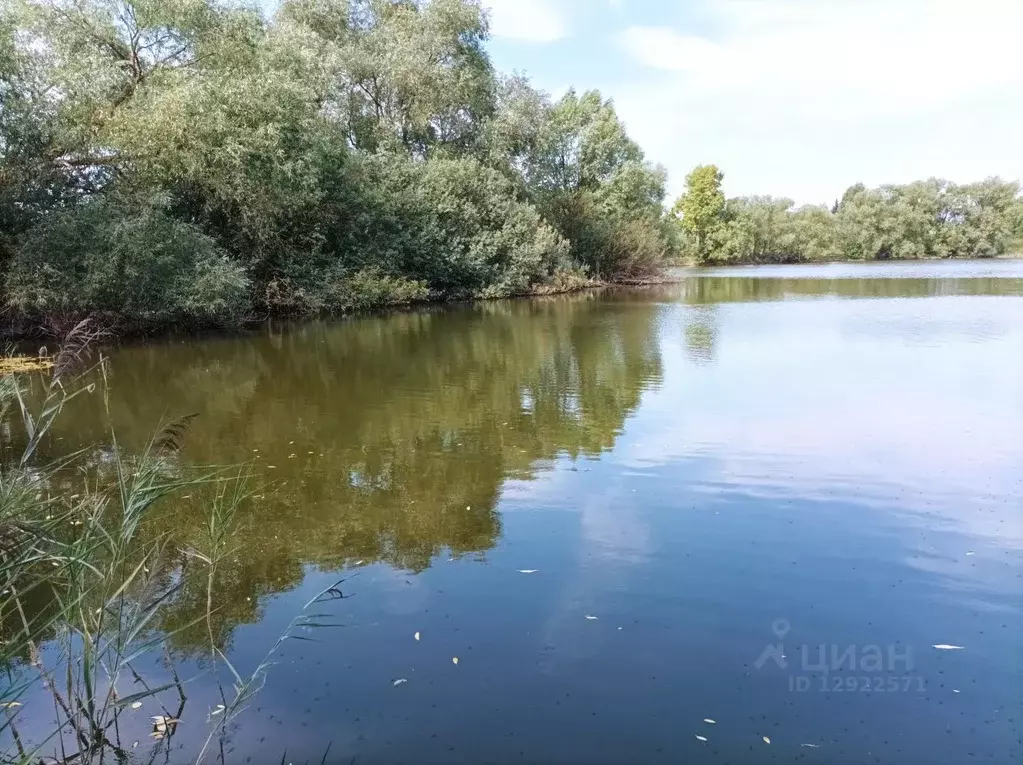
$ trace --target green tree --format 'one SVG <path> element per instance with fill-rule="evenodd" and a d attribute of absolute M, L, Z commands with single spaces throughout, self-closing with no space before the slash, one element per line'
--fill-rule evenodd
<path fill-rule="evenodd" d="M 696 249 L 698 257 L 706 259 L 708 239 L 720 222 L 725 205 L 725 198 L 721 188 L 723 173 L 714 165 L 702 165 L 695 168 L 686 178 L 686 191 L 676 202 L 672 210 L 676 217 L 680 218 L 682 228 L 697 238 Z"/>
<path fill-rule="evenodd" d="M 662 168 L 647 163 L 639 146 L 628 135 L 610 100 L 604 99 L 597 90 L 579 95 L 572 89 L 555 103 L 544 93 L 535 90 L 521 77 L 503 80 L 499 92 L 497 115 L 488 128 L 489 160 L 515 181 L 518 191 L 536 205 L 544 219 L 570 242 L 572 259 L 600 280 L 642 277 L 661 268 L 669 241 L 662 223 L 665 174 Z"/>

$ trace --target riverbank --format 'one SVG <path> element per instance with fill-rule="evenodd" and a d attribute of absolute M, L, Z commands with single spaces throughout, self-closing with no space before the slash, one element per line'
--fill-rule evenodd
<path fill-rule="evenodd" d="M 643 277 L 609 280 L 579 279 L 559 285 L 545 285 L 534 291 L 501 296 L 465 298 L 439 295 L 398 303 L 375 304 L 335 313 L 268 313 L 248 316 L 232 326 L 206 326 L 168 325 L 146 329 L 121 325 L 116 315 L 95 314 L 73 320 L 67 317 L 53 317 L 42 320 L 10 320 L 0 328 L 0 338 L 27 355 L 32 357 L 36 349 L 31 344 L 61 339 L 82 318 L 88 318 L 92 331 L 100 335 L 105 343 L 133 342 L 175 337 L 224 337 L 256 331 L 270 323 L 298 326 L 317 321 L 344 320 L 375 316 L 379 317 L 422 310 L 442 310 L 447 307 L 508 301 L 531 300 L 619 288 L 645 288 L 677 284 L 691 277 L 717 272 L 761 271 L 775 275 L 773 269 L 796 271 L 799 267 L 847 266 L 851 268 L 889 266 L 910 268 L 919 264 L 994 263 L 1023 260 L 1023 253 L 986 258 L 925 258 L 890 260 L 866 260 L 836 259 L 811 261 L 698 263 L 687 261 L 666 265 L 659 273 Z"/>
<path fill-rule="evenodd" d="M 773 259 L 749 260 L 710 259 L 702 262 L 693 258 L 685 258 L 672 268 L 679 269 L 719 268 L 750 266 L 782 266 L 843 264 L 841 265 L 898 263 L 943 262 L 988 261 L 1004 261 L 1023 260 L 1023 251 L 1007 254 L 988 256 L 950 257 L 928 257 L 873 259 L 831 258 L 817 259 L 797 259 L 777 260 Z"/>
<path fill-rule="evenodd" d="M 17 346 L 27 353 L 31 351 L 27 344 L 34 342 L 44 342 L 62 338 L 79 322 L 87 320 L 92 331 L 101 336 L 105 342 L 153 339 L 171 336 L 205 337 L 210 336 L 224 336 L 251 331 L 275 321 L 296 325 L 321 320 L 340 320 L 372 316 L 386 316 L 391 314 L 460 305 L 553 297 L 620 287 L 644 287 L 676 283 L 685 277 L 674 273 L 674 267 L 666 267 L 660 274 L 644 277 L 603 280 L 579 278 L 557 284 L 543 285 L 532 291 L 489 297 L 472 297 L 435 295 L 406 301 L 371 304 L 339 312 L 295 313 L 269 312 L 248 316 L 230 326 L 170 324 L 146 328 L 124 323 L 121 317 L 108 313 L 95 313 L 83 316 L 57 316 L 34 319 L 7 316 L 7 322 L 0 327 L 0 339 Z"/>

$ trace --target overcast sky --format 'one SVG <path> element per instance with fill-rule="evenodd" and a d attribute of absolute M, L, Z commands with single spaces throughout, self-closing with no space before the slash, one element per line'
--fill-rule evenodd
<path fill-rule="evenodd" d="M 596 87 L 612 99 L 649 158 L 668 167 L 671 194 L 680 192 L 686 171 L 698 163 L 716 163 L 724 170 L 726 193 L 787 195 L 799 202 L 831 202 L 857 180 L 872 185 L 938 176 L 964 182 L 995 175 L 1019 180 L 1023 169 L 1023 0 L 482 0 L 492 11 L 491 55 L 498 70 L 527 72 L 538 86 L 559 96 L 570 84 L 580 90 Z"/>

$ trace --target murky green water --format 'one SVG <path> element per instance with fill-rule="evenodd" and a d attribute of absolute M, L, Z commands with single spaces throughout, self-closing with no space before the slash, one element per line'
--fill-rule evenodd
<path fill-rule="evenodd" d="M 252 462 L 261 488 L 244 510 L 221 585 L 217 623 L 232 662 L 251 671 L 307 599 L 344 575 L 344 599 L 328 605 L 342 626 L 285 645 L 262 693 L 241 719 L 227 748 L 227 762 L 321 762 L 344 763 L 890 763 L 894 765 L 1020 762 L 1023 750 L 1023 262 L 757 268 L 695 272 L 678 285 L 549 299 L 499 302 L 272 330 L 240 337 L 126 347 L 113 352 L 111 403 L 119 434 L 128 445 L 141 443 L 161 418 L 197 411 L 183 457 L 196 462 Z M 217 699 L 209 680 L 196 678 L 169 761 L 188 761 Z M 76 408 L 60 431 L 65 444 L 101 440 L 98 412 Z M 205 575 L 191 583 L 186 565 L 184 594 L 165 626 L 185 625 L 202 611 Z M 199 511 L 166 520 L 181 544 L 202 534 Z M 199 655 L 207 641 L 204 627 L 174 636 L 181 655 Z M 142 709 L 139 757 L 150 745 Z"/>

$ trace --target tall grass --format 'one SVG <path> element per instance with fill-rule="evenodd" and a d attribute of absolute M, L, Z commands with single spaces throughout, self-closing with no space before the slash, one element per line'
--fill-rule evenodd
<path fill-rule="evenodd" d="M 105 359 L 82 371 L 94 333 L 83 323 L 70 332 L 47 378 L 40 378 L 41 395 L 29 396 L 24 380 L 11 376 L 0 378 L 0 437 L 18 447 L 17 456 L 0 463 L 0 624 L 4 632 L 0 660 L 7 669 L 7 684 L 0 689 L 0 740 L 11 742 L 0 762 L 37 763 L 44 752 L 58 762 L 93 763 L 129 760 L 130 747 L 121 742 L 122 715 L 145 704 L 162 711 L 152 719 L 154 745 L 145 752 L 150 762 L 167 752 L 186 703 L 186 691 L 168 651 L 168 641 L 177 632 L 207 621 L 211 671 L 216 677 L 218 667 L 227 667 L 234 679 L 233 688 L 220 687 L 221 705 L 195 761 L 208 757 L 216 740 L 262 686 L 272 653 L 300 627 L 326 626 L 322 615 L 304 614 L 297 618 L 253 673 L 243 678 L 216 644 L 212 626 L 214 584 L 219 564 L 231 551 L 230 528 L 247 492 L 245 470 L 185 470 L 176 458 L 193 415 L 164 424 L 139 452 L 128 456 L 110 431 L 111 468 L 103 473 L 86 466 L 86 451 L 73 452 L 48 461 L 40 459 L 41 447 L 64 408 L 80 396 L 99 397 L 110 421 Z M 139 534 L 149 517 L 192 490 L 207 498 L 209 518 L 203 548 L 177 549 L 168 535 Z M 172 603 L 182 586 L 178 564 L 183 554 L 205 566 L 208 580 L 205 614 L 171 632 L 157 627 L 162 610 Z M 39 734 L 43 701 L 54 723 Z M 159 682 L 149 678 L 158 659 L 164 666 Z M 24 705 L 30 699 L 35 711 L 27 718 Z M 29 721 L 32 735 L 21 733 Z"/>

